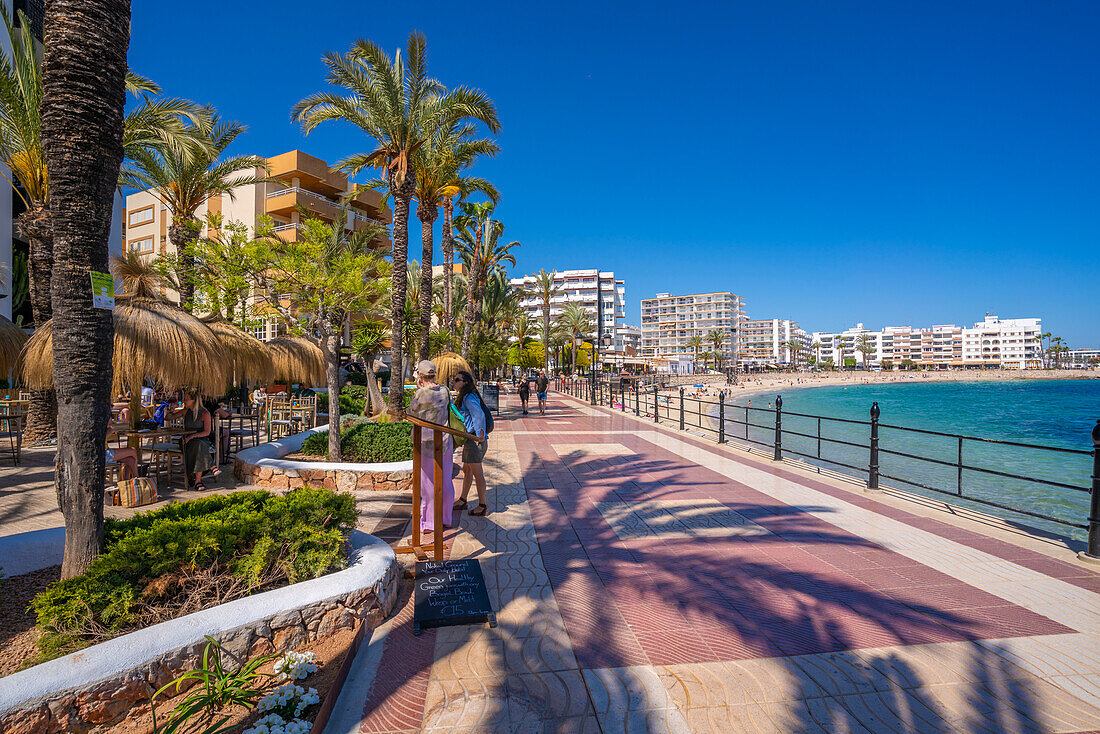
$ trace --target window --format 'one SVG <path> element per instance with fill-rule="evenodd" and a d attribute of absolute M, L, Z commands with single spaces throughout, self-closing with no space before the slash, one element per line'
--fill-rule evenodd
<path fill-rule="evenodd" d="M 154 211 L 152 206 L 151 206 L 128 213 L 128 225 L 131 227 L 147 223 L 152 221 L 154 217 Z"/>
<path fill-rule="evenodd" d="M 153 237 L 149 236 L 144 238 L 130 241 L 129 246 L 130 252 L 134 252 L 140 254 L 148 254 L 153 252 L 154 248 L 153 241 Z"/>

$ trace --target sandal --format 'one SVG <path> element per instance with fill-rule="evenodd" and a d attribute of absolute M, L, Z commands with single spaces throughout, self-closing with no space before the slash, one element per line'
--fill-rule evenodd
<path fill-rule="evenodd" d="M 487 506 L 484 504 L 478 504 L 476 508 L 469 511 L 468 514 L 471 516 L 487 516 Z"/>
<path fill-rule="evenodd" d="M 468 504 L 467 500 L 463 499 L 459 499 L 453 504 L 453 509 L 458 510 L 462 510 L 467 508 Z"/>
<path fill-rule="evenodd" d="M 195 491 L 206 491 L 207 488 L 203 481 L 200 480 L 193 485 L 192 488 Z"/>

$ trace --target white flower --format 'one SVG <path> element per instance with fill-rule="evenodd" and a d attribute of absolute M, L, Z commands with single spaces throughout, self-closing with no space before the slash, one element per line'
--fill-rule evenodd
<path fill-rule="evenodd" d="M 260 719 L 251 727 L 245 730 L 242 734 L 288 734 L 287 723 L 282 717 L 276 714 L 271 714 Z"/>
<path fill-rule="evenodd" d="M 316 656 L 311 652 L 302 653 L 290 651 L 276 662 L 274 666 L 274 672 L 278 674 L 280 679 L 284 680 L 288 679 L 295 680 L 302 679 L 317 671 L 319 667 L 315 664 Z"/>
<path fill-rule="evenodd" d="M 312 725 L 308 722 L 297 718 L 289 722 L 288 722 L 284 730 L 285 734 L 308 734 Z"/>

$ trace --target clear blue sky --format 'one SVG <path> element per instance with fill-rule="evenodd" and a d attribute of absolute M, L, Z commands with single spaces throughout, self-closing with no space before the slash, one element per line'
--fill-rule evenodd
<path fill-rule="evenodd" d="M 598 266 L 626 279 L 629 323 L 638 323 L 640 299 L 657 293 L 729 290 L 746 297 L 751 318 L 795 318 L 808 330 L 840 330 L 862 320 L 869 327 L 976 322 L 989 310 L 1003 317 L 1037 316 L 1075 347 L 1100 346 L 1100 94 L 1100 1 L 893 2 L 523 3 L 294 2 L 238 0 L 209 7 L 138 0 L 134 3 L 130 65 L 176 95 L 207 103 L 250 127 L 234 150 L 270 156 L 297 147 L 332 161 L 372 145 L 359 130 L 332 124 L 306 137 L 288 119 L 292 104 L 323 86 L 322 54 L 366 37 L 395 50 L 415 28 L 427 34 L 431 72 L 448 85 L 468 84 L 485 90 L 500 107 L 502 155 L 477 169 L 496 183 L 504 196 L 498 212 L 510 238 L 522 241 L 517 272 Z M 418 249 L 418 227 L 409 238 Z"/>

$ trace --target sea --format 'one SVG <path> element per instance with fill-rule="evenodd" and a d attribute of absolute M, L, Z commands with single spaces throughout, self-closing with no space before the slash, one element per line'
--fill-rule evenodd
<path fill-rule="evenodd" d="M 803 388 L 789 387 L 775 392 L 741 395 L 726 411 L 727 418 L 744 422 L 747 404 L 750 427 L 728 423 L 726 430 L 730 438 L 749 438 L 770 446 L 773 442 L 775 397 L 781 393 L 785 450 L 812 464 L 866 479 L 869 460 L 870 412 L 873 402 L 879 405 L 880 484 L 970 508 L 1055 535 L 1083 541 L 1088 517 L 1093 448 L 1090 434 L 1100 417 L 1100 379 L 949 381 L 916 380 L 905 382 Z M 1023 444 L 1071 450 L 1067 452 L 1013 445 Z M 957 469 L 961 443 L 963 471 Z M 907 431 L 898 428 L 919 429 L 930 433 Z"/>

